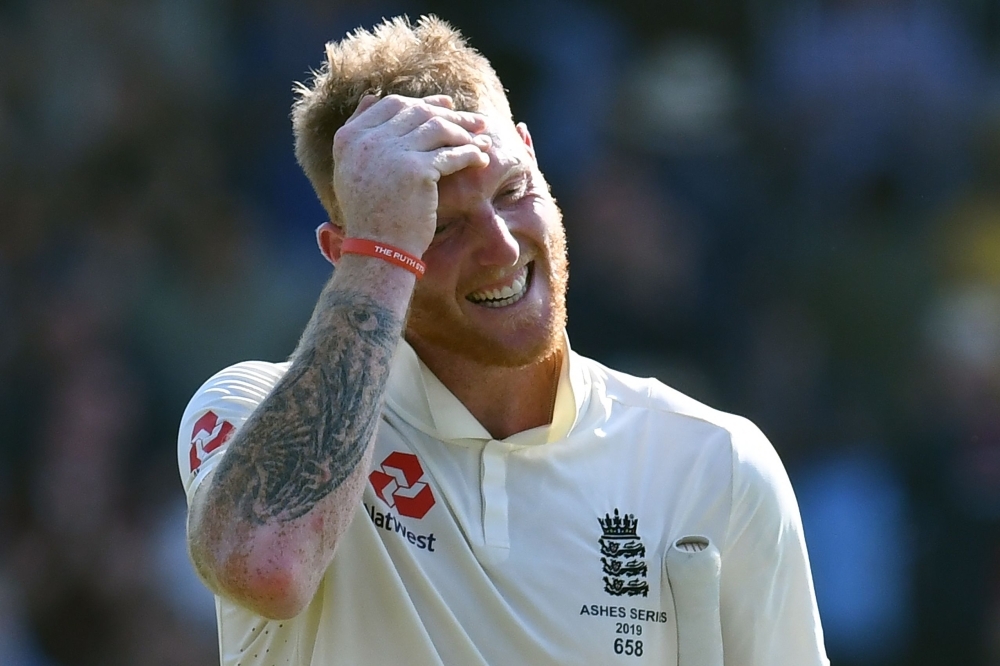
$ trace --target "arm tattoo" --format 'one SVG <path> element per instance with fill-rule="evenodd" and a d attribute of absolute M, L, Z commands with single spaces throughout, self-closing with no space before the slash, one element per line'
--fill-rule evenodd
<path fill-rule="evenodd" d="M 341 484 L 355 470 L 375 432 L 392 357 L 401 337 L 402 319 L 363 294 L 335 291 L 323 294 L 289 370 L 245 423 L 218 467 L 213 484 L 220 496 L 236 507 L 236 515 L 258 526 L 273 519 L 284 523 L 303 516 Z"/>

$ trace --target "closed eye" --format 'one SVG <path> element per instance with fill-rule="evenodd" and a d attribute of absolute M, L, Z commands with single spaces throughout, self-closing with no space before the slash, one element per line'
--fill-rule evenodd
<path fill-rule="evenodd" d="M 439 236 L 453 226 L 455 220 L 447 218 L 437 220 L 437 225 L 434 233 L 435 237 Z"/>
<path fill-rule="evenodd" d="M 519 196 L 524 190 L 524 188 L 520 186 L 516 187 L 512 187 L 500 193 L 499 198 L 513 198 Z"/>
<path fill-rule="evenodd" d="M 514 181 L 509 183 L 500 189 L 494 200 L 499 204 L 515 202 L 523 197 L 527 193 L 528 187 L 528 176 L 522 175 Z"/>

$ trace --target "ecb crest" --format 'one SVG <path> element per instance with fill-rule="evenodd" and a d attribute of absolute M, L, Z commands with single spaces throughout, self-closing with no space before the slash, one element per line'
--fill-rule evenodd
<path fill-rule="evenodd" d="M 599 540 L 604 577 L 604 591 L 613 596 L 647 596 L 650 589 L 646 580 L 647 568 L 645 560 L 645 548 L 637 533 L 637 520 L 631 513 L 621 517 L 616 507 L 613 517 L 606 513 L 604 519 L 597 519 L 602 529 L 602 535 Z"/>

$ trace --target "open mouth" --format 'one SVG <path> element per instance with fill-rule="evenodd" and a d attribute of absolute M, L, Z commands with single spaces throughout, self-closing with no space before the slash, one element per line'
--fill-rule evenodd
<path fill-rule="evenodd" d="M 501 287 L 473 292 L 465 297 L 471 302 L 486 307 L 497 308 L 509 306 L 521 300 L 527 292 L 531 281 L 533 262 L 522 267 L 512 275 L 507 284 Z"/>

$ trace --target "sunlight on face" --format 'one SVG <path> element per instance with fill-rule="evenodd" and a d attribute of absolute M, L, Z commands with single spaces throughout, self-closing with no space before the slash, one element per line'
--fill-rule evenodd
<path fill-rule="evenodd" d="M 490 166 L 449 176 L 440 183 L 439 229 L 424 258 L 429 266 L 426 277 L 416 286 L 406 336 L 422 353 L 437 351 L 489 366 L 520 367 L 544 359 L 560 349 L 566 318 L 565 297 L 568 269 L 563 218 L 525 142 L 515 131 L 495 132 Z"/>

